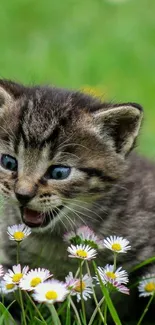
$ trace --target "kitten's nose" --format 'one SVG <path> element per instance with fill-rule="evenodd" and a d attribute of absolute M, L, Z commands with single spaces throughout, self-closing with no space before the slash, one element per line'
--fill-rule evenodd
<path fill-rule="evenodd" d="M 16 192 L 15 194 L 18 200 L 22 205 L 26 205 L 35 195 L 36 194 L 28 193 L 22 193 Z"/>
<path fill-rule="evenodd" d="M 21 186 L 21 184 L 16 184 L 15 189 L 15 193 L 16 197 L 18 200 L 22 205 L 26 205 L 29 201 L 33 199 L 36 194 L 37 188 L 37 186 L 36 185 L 32 186 L 26 186 L 26 184 L 22 184 L 25 186 Z"/>

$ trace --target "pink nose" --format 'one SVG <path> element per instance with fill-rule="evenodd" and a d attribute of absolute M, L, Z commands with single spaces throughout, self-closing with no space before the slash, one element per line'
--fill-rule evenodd
<path fill-rule="evenodd" d="M 19 202 L 23 205 L 25 205 L 31 200 L 35 197 L 37 190 L 37 185 L 31 186 L 26 186 L 26 184 L 22 184 L 21 186 L 21 184 L 17 182 L 15 186 L 15 194 Z"/>

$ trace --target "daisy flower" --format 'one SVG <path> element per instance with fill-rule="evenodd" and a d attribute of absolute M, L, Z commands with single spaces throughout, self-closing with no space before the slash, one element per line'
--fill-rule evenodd
<path fill-rule="evenodd" d="M 0 290 L 1 294 L 7 294 L 11 292 L 14 292 L 18 288 L 16 284 L 10 283 L 5 282 L 7 281 L 2 280 L 0 283 Z"/>
<path fill-rule="evenodd" d="M 1 264 L 0 267 L 0 277 L 3 276 L 4 272 L 3 270 L 3 266 Z"/>
<path fill-rule="evenodd" d="M 124 294 L 130 295 L 128 294 L 130 293 L 128 288 L 124 285 L 116 283 L 115 284 L 114 286 L 116 290 Z"/>
<path fill-rule="evenodd" d="M 75 244 L 80 244 L 81 242 L 80 243 L 80 238 L 78 238 L 77 233 L 75 231 L 71 231 L 66 233 L 65 233 L 63 237 L 64 241 L 68 243 Z"/>
<path fill-rule="evenodd" d="M 27 266 L 26 266 L 22 269 L 21 265 L 19 263 L 18 265 L 14 265 L 12 268 L 12 271 L 10 268 L 8 271 L 4 276 L 5 277 L 3 277 L 6 282 L 12 284 L 10 283 L 14 284 L 18 284 L 22 278 L 28 271 L 29 267 Z"/>
<path fill-rule="evenodd" d="M 25 274 L 21 280 L 19 285 L 22 290 L 25 290 L 30 291 L 35 289 L 38 285 L 46 280 L 50 277 L 53 276 L 51 275 L 49 270 L 42 268 L 37 268 L 33 270 L 31 270 L 26 274 Z"/>
<path fill-rule="evenodd" d="M 129 289 L 123 284 L 125 284 L 129 281 L 128 278 L 127 272 L 125 270 L 121 270 L 122 268 L 123 267 L 119 267 L 116 271 L 112 271 L 114 270 L 114 266 L 112 265 L 106 265 L 105 268 L 99 267 L 97 269 L 102 282 L 103 282 L 104 285 L 108 285 L 113 290 L 118 291 L 125 294 L 129 294 Z M 98 276 L 98 275 L 94 278 L 96 279 L 98 284 L 100 284 L 100 282 Z"/>
<path fill-rule="evenodd" d="M 9 226 L 7 229 L 7 234 L 9 235 L 9 239 L 12 240 L 19 242 L 20 242 L 31 234 L 31 229 L 23 224 L 21 224 L 17 225 Z"/>
<path fill-rule="evenodd" d="M 84 245 L 80 244 L 81 245 L 75 245 L 77 246 L 71 245 L 71 246 L 67 248 L 67 250 L 70 254 L 69 253 L 69 257 L 74 258 L 76 258 L 86 260 L 90 260 L 94 258 L 95 258 L 97 253 L 95 249 L 93 249 L 89 246 L 88 245 Z"/>
<path fill-rule="evenodd" d="M 72 244 L 83 244 L 91 246 L 91 247 L 96 249 L 100 249 L 104 247 L 103 242 L 103 240 L 99 239 L 99 237 L 87 226 L 83 226 L 79 228 L 78 228 L 76 232 L 72 231 L 64 235 L 64 240 L 71 243 Z"/>
<path fill-rule="evenodd" d="M 128 283 L 128 275 L 126 271 L 121 269 L 123 268 L 121 267 L 119 267 L 115 272 L 114 270 L 114 266 L 112 265 L 107 265 L 103 268 L 104 267 L 98 267 L 97 269 L 101 279 L 104 284 L 108 283 L 112 283 L 113 284 L 117 282 L 117 284 L 124 284 Z M 95 278 L 99 284 L 99 280 L 97 275 Z"/>
<path fill-rule="evenodd" d="M 73 287 L 77 284 L 78 280 L 78 279 L 74 277 L 72 272 L 68 272 L 70 273 L 65 277 L 65 283 L 68 290 L 73 291 L 71 290 L 75 288 Z"/>
<path fill-rule="evenodd" d="M 111 250 L 116 253 L 125 253 L 129 250 L 131 249 L 131 245 L 130 247 L 129 242 L 128 240 L 123 238 L 124 237 L 115 236 L 111 236 L 104 239 L 103 243 L 105 247 Z"/>
<path fill-rule="evenodd" d="M 148 274 L 147 276 L 143 277 L 141 281 L 140 280 L 138 288 L 140 295 L 139 293 L 140 298 L 142 296 L 145 296 L 143 297 L 153 295 L 155 294 L 155 275 L 152 275 Z"/>
<path fill-rule="evenodd" d="M 64 300 L 68 293 L 65 283 L 59 281 L 54 279 L 41 283 L 36 287 L 34 292 L 32 295 L 33 299 L 41 303 L 44 302 L 51 304 L 57 302 L 65 301 Z"/>
<path fill-rule="evenodd" d="M 68 290 L 69 290 L 71 295 L 75 296 L 76 294 L 78 303 L 81 299 L 81 293 L 82 291 L 82 296 L 84 300 L 87 300 L 89 298 L 91 298 L 91 294 L 94 292 L 92 290 L 93 282 L 92 278 L 87 274 L 86 273 L 83 277 L 82 275 L 82 282 L 80 279 L 76 278 L 73 277 L 73 273 L 71 271 L 68 276 L 65 278 L 66 282 L 66 286 Z"/>

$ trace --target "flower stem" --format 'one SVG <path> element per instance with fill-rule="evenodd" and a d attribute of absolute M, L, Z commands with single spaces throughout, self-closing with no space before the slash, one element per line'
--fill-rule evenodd
<path fill-rule="evenodd" d="M 94 320 L 99 308 L 102 304 L 105 298 L 103 296 L 102 298 L 98 303 L 92 315 L 88 324 L 88 325 L 92 325 Z"/>
<path fill-rule="evenodd" d="M 71 319 L 70 310 L 70 306 L 71 302 L 70 304 L 70 299 L 67 299 L 67 305 L 66 318 L 65 324 L 67 325 L 71 325 Z"/>
<path fill-rule="evenodd" d="M 27 325 L 25 314 L 23 301 L 21 289 L 19 287 L 19 299 L 22 311 L 23 321 L 24 325 Z"/>
<path fill-rule="evenodd" d="M 5 300 L 3 292 L 1 295 L 2 303 L 4 306 L 5 304 Z"/>
<path fill-rule="evenodd" d="M 17 266 L 19 264 L 20 256 L 20 242 L 17 242 L 17 254 L 16 258 Z"/>
<path fill-rule="evenodd" d="M 75 278 L 77 278 L 80 272 L 80 268 L 79 266 L 75 275 Z M 82 260 L 81 263 L 81 268 L 83 266 L 84 262 L 84 260 Z"/>
<path fill-rule="evenodd" d="M 116 266 L 117 254 L 118 253 L 114 252 L 114 267 L 113 272 L 117 271 L 116 270 Z"/>
<path fill-rule="evenodd" d="M 75 313 L 77 320 L 78 325 L 82 325 L 79 315 L 79 314 L 75 305 L 72 299 L 70 298 L 72 297 L 69 297 L 70 301 L 70 303 Z"/>
<path fill-rule="evenodd" d="M 106 325 L 105 320 L 104 318 L 98 302 L 97 299 L 94 288 L 93 287 L 92 285 L 93 296 L 96 306 L 100 315 L 101 319 L 104 325 L 105 324 Z M 86 260 L 86 265 L 87 271 L 89 276 L 91 277 L 91 274 L 88 262 Z"/>
<path fill-rule="evenodd" d="M 27 296 L 34 308 L 38 314 L 40 318 L 45 325 L 47 325 L 47 324 L 40 312 L 36 305 L 29 294 L 25 291 L 26 296 Z"/>
<path fill-rule="evenodd" d="M 104 324 L 106 325 L 107 323 L 107 303 L 105 301 L 104 312 Z"/>
<path fill-rule="evenodd" d="M 82 290 L 83 292 L 82 285 L 82 263 L 80 259 L 80 266 L 79 264 L 80 270 L 80 286 L 81 300 L 81 304 L 83 317 L 83 321 L 85 325 L 86 325 L 86 317 L 85 308 L 83 296 Z"/>
<path fill-rule="evenodd" d="M 154 297 L 154 295 L 152 295 L 149 300 L 140 318 L 137 324 L 138 325 L 140 325 L 144 317 L 147 312 L 150 305 Z"/>

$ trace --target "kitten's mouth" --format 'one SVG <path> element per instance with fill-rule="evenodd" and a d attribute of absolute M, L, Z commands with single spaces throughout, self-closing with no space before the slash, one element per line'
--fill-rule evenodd
<path fill-rule="evenodd" d="M 32 228 L 37 227 L 45 227 L 49 224 L 51 220 L 55 218 L 60 211 L 63 207 L 62 205 L 58 207 L 57 208 L 52 210 L 52 211 L 44 213 L 34 210 L 33 210 L 26 208 L 21 208 L 21 214 L 23 222 L 28 226 Z"/>

